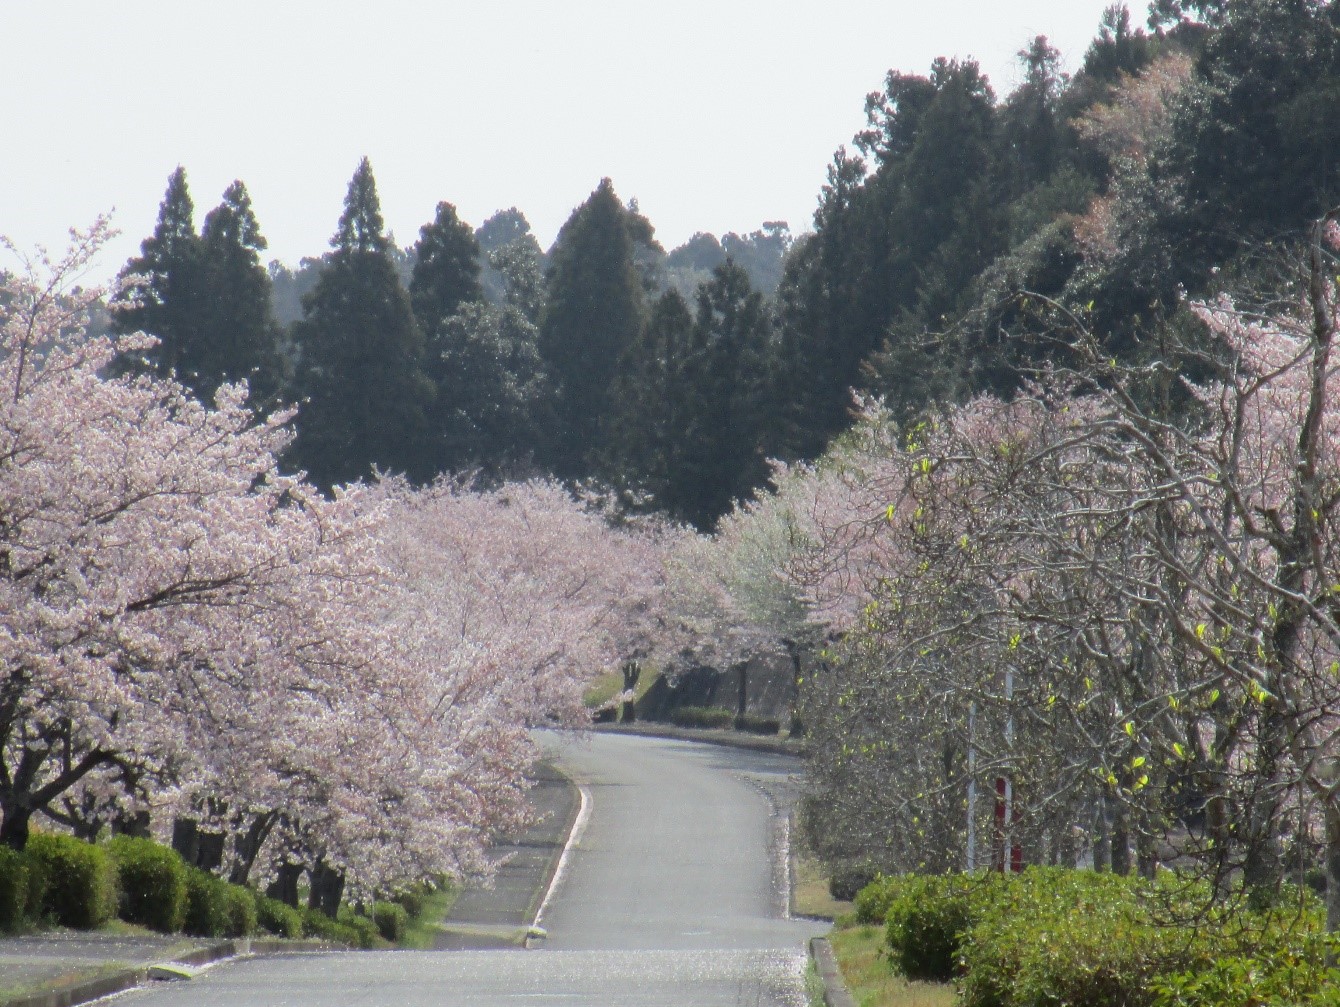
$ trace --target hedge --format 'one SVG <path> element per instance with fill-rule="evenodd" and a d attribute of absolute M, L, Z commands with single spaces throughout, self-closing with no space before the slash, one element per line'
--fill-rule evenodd
<path fill-rule="evenodd" d="M 774 735 L 780 733 L 781 727 L 781 720 L 748 714 L 735 716 L 733 723 L 735 730 L 751 733 L 765 735 Z"/>
<path fill-rule="evenodd" d="M 93 929 L 115 916 L 117 893 L 115 868 L 105 849 L 67 835 L 33 833 L 24 848 L 29 860 L 37 865 L 43 880 L 39 915 L 50 918 L 61 925 L 77 929 Z"/>
<path fill-rule="evenodd" d="M 22 853 L 7 846 L 0 846 L 0 932 L 13 932 L 21 928 L 27 914 L 29 887 L 29 859 Z"/>
<path fill-rule="evenodd" d="M 181 930 L 185 922 L 187 901 L 187 868 L 176 851 L 147 839 L 121 835 L 110 840 L 106 847 L 116 867 L 120 893 L 120 915 L 122 919 L 170 934 Z"/>
<path fill-rule="evenodd" d="M 258 893 L 255 899 L 258 925 L 270 933 L 282 938 L 297 939 L 303 937 L 303 917 L 299 910 L 281 901 Z"/>
<path fill-rule="evenodd" d="M 372 904 L 371 917 L 381 937 L 392 944 L 398 944 L 404 937 L 408 925 L 409 915 L 404 907 L 394 902 L 379 901 Z"/>
<path fill-rule="evenodd" d="M 671 710 L 668 715 L 670 722 L 679 726 L 693 728 L 724 728 L 733 726 L 735 716 L 730 710 L 714 707 L 683 706 Z"/>

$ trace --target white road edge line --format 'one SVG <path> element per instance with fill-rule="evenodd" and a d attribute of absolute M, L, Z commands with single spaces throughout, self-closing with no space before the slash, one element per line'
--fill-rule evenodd
<path fill-rule="evenodd" d="M 532 924 L 533 927 L 540 927 L 542 919 L 566 871 L 571 851 L 580 840 L 589 820 L 592 803 L 592 799 L 588 786 L 579 783 L 579 810 L 560 856 L 557 867 Z"/>

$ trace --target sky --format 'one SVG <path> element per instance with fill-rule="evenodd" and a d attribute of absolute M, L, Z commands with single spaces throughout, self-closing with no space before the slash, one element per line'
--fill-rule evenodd
<path fill-rule="evenodd" d="M 1076 70 L 1110 0 L 679 0 L 654 5 L 592 0 L 417 0 L 294 2 L 290 0 L 0 0 L 0 137 L 0 230 L 21 248 L 63 247 L 68 229 L 109 211 L 122 234 L 103 252 L 94 280 L 112 276 L 152 230 L 168 177 L 179 163 L 187 172 L 199 224 L 233 178 L 244 180 L 269 247 L 266 257 L 291 263 L 326 251 L 350 177 L 362 156 L 370 156 L 388 228 L 408 246 L 444 199 L 476 227 L 499 208 L 520 207 L 546 249 L 565 220 L 606 175 L 624 200 L 635 198 L 668 250 L 699 231 L 748 233 L 768 220 L 787 220 L 795 234 L 808 228 L 831 154 L 864 125 L 863 96 L 880 85 L 889 68 L 924 74 L 935 57 L 976 58 L 1002 98 L 1020 79 L 1016 52 L 1044 33 Z M 1131 3 L 1133 22 L 1143 22 L 1144 4 Z"/>

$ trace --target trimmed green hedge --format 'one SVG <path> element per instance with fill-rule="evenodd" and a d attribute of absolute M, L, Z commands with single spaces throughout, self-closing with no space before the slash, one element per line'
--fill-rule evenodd
<path fill-rule="evenodd" d="M 121 835 L 111 838 L 106 847 L 116 867 L 120 893 L 120 915 L 122 919 L 170 934 L 181 930 L 185 922 L 187 901 L 187 868 L 175 850 L 147 839 Z"/>
<path fill-rule="evenodd" d="M 303 916 L 299 910 L 280 901 L 257 893 L 256 899 L 257 924 L 270 933 L 282 938 L 297 939 L 303 937 Z"/>
<path fill-rule="evenodd" d="M 1220 1007 L 1305 1005 L 1340 1007 L 1340 971 L 1324 967 L 1329 938 L 1324 934 L 1322 909 L 1314 894 L 1294 889 L 1270 913 L 1229 912 L 1206 884 L 1167 873 L 1154 882 L 1102 873 L 1054 868 L 1031 868 L 1019 875 L 992 874 L 879 878 L 858 895 L 858 917 L 874 920 L 884 914 L 890 963 L 911 978 L 956 979 L 961 1007 Z"/>
<path fill-rule="evenodd" d="M 117 904 L 116 872 L 111 859 L 104 849 L 67 835 L 35 833 L 29 837 L 25 850 L 28 859 L 37 865 L 43 880 L 39 914 L 65 926 L 77 929 L 93 929 L 114 917 Z"/>
<path fill-rule="evenodd" d="M 378 901 L 373 903 L 371 910 L 371 917 L 381 938 L 393 944 L 397 944 L 403 939 L 408 925 L 409 915 L 404 907 L 393 902 Z"/>
<path fill-rule="evenodd" d="M 781 727 L 781 720 L 748 714 L 734 717 L 733 726 L 736 730 L 751 733 L 765 735 L 775 735 L 780 733 Z"/>
<path fill-rule="evenodd" d="M 0 846 L 0 932 L 14 932 L 22 927 L 28 912 L 29 878 L 29 859 L 23 854 L 7 846 Z"/>
<path fill-rule="evenodd" d="M 966 875 L 924 876 L 910 875 L 896 880 L 899 884 L 883 886 L 888 896 L 884 911 L 887 943 L 892 964 L 908 978 L 948 982 L 959 972 L 962 936 L 980 915 L 982 904 L 991 898 L 991 889 L 1001 887 L 990 880 L 998 876 Z"/>
<path fill-rule="evenodd" d="M 693 728 L 727 728 L 733 726 L 734 718 L 732 711 L 716 707 L 706 707 L 684 706 L 671 710 L 668 715 L 670 722 L 679 726 Z"/>

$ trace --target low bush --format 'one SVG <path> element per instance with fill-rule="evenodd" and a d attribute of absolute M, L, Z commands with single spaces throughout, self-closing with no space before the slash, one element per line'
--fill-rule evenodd
<path fill-rule="evenodd" d="M 180 931 L 185 920 L 187 896 L 186 866 L 176 852 L 149 839 L 121 835 L 111 838 L 106 847 L 116 867 L 120 895 L 119 914 L 122 919 L 167 933 Z"/>
<path fill-rule="evenodd" d="M 780 733 L 781 725 L 779 719 L 746 714 L 736 716 L 733 721 L 734 728 L 738 731 L 764 735 L 774 735 Z"/>
<path fill-rule="evenodd" d="M 417 885 L 397 891 L 391 895 L 389 901 L 397 904 L 404 908 L 409 917 L 416 918 L 420 916 L 424 909 L 426 890 L 423 885 Z"/>
<path fill-rule="evenodd" d="M 223 897 L 226 919 L 223 935 L 230 938 L 245 937 L 254 934 L 257 928 L 258 912 L 255 893 L 248 887 L 224 882 L 223 887 Z"/>
<path fill-rule="evenodd" d="M 961 938 L 980 914 L 982 903 L 990 899 L 990 890 L 1001 886 L 992 880 L 998 875 L 908 875 L 886 880 L 880 893 L 886 928 L 886 940 L 892 965 L 909 979 L 948 982 L 959 972 Z M 878 881 L 862 891 L 880 889 Z M 867 902 L 875 903 L 873 895 Z"/>
<path fill-rule="evenodd" d="M 29 859 L 23 854 L 7 846 L 0 846 L 0 932 L 13 932 L 21 928 L 27 914 L 29 886 Z"/>
<path fill-rule="evenodd" d="M 1243 900 L 1218 898 L 1207 884 L 1166 873 L 1155 882 L 1088 871 L 1034 868 L 1002 882 L 974 907 L 980 914 L 961 942 L 963 1007 L 1023 1007 L 1043 1003 L 1062 1003 L 1082 1007 L 1222 1007 L 1252 1003 L 1295 1003 L 1295 999 L 1253 1001 L 1248 987 L 1233 980 L 1221 984 L 1231 994 L 1222 1003 L 1213 999 L 1168 999 L 1158 991 L 1178 975 L 1204 976 L 1215 971 L 1217 962 L 1244 956 L 1256 964 L 1245 972 L 1254 983 L 1273 972 L 1282 991 L 1290 985 L 1283 972 L 1309 956 L 1318 967 L 1325 956 L 1316 947 L 1322 933 L 1322 913 L 1314 895 L 1295 889 L 1293 906 L 1263 914 L 1227 909 Z"/>
<path fill-rule="evenodd" d="M 671 710 L 668 715 L 670 722 L 679 726 L 693 728 L 724 728 L 732 726 L 735 718 L 731 711 L 716 707 L 683 706 Z"/>
<path fill-rule="evenodd" d="M 279 900 L 258 894 L 255 899 L 258 925 L 266 931 L 281 938 L 296 939 L 303 937 L 303 918 L 300 911 Z"/>
<path fill-rule="evenodd" d="M 871 861 L 863 859 L 851 859 L 825 862 L 829 873 L 829 893 L 835 900 L 852 901 L 861 890 L 881 875 L 879 870 Z M 809 830 L 812 826 L 807 826 L 808 834 L 815 835 Z"/>
<path fill-rule="evenodd" d="M 338 923 L 353 930 L 357 936 L 355 942 L 359 948 L 368 949 L 386 945 L 379 931 L 377 923 L 370 917 L 356 912 L 348 906 L 342 906 L 339 912 Z"/>
<path fill-rule="evenodd" d="M 305 936 L 347 945 L 353 947 L 361 946 L 359 930 L 342 922 L 330 918 L 319 910 L 308 907 L 300 911 L 302 916 L 303 932 Z"/>
<path fill-rule="evenodd" d="M 116 870 L 106 851 L 102 848 L 66 835 L 35 833 L 29 837 L 25 850 L 28 859 L 37 864 L 44 880 L 39 915 L 50 918 L 61 925 L 77 929 L 93 929 L 112 918 L 117 908 Z"/>
<path fill-rule="evenodd" d="M 393 902 L 378 901 L 373 903 L 371 910 L 371 917 L 380 936 L 390 943 L 397 944 L 404 938 L 409 919 L 409 915 L 403 906 Z"/>
<path fill-rule="evenodd" d="M 866 925 L 884 925 L 888 909 L 902 888 L 903 876 L 897 875 L 887 876 L 880 874 L 857 892 L 854 899 L 856 922 Z"/>
<path fill-rule="evenodd" d="M 231 912 L 226 883 L 211 873 L 195 867 L 188 867 L 186 874 L 187 899 L 183 930 L 189 935 L 204 937 L 221 937 L 226 935 L 231 925 Z"/>

